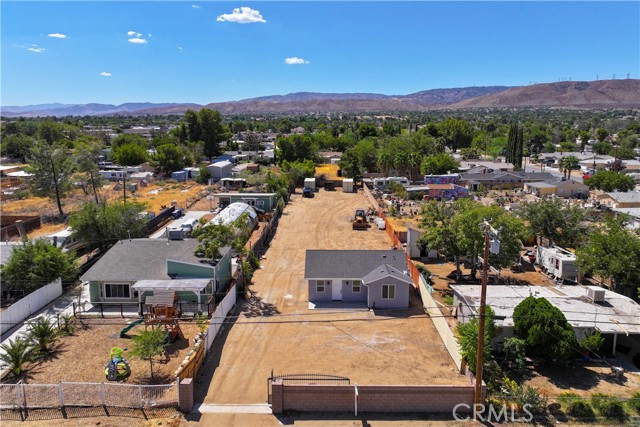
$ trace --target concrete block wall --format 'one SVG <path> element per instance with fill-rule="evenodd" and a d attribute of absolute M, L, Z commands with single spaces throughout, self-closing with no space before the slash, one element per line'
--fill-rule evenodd
<path fill-rule="evenodd" d="M 422 412 L 426 413 L 451 412 L 455 406 L 461 403 L 473 405 L 474 389 L 472 385 L 466 386 L 442 385 L 424 386 L 397 386 L 363 385 L 358 387 L 358 412 Z M 354 385 L 283 385 L 280 380 L 272 384 L 272 410 L 274 414 L 290 410 L 305 412 L 349 412 L 354 410 L 355 402 Z"/>

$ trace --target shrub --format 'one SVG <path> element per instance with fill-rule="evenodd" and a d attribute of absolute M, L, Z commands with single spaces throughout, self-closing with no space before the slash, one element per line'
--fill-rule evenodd
<path fill-rule="evenodd" d="M 510 368 L 517 376 L 522 377 L 526 375 L 525 352 L 526 342 L 519 338 L 514 337 L 505 339 L 504 346 L 505 360 Z"/>
<path fill-rule="evenodd" d="M 601 415 L 606 418 L 610 418 L 620 420 L 624 420 L 627 415 L 624 410 L 624 406 L 622 406 L 622 402 L 613 396 L 609 396 L 609 398 L 604 400 L 600 405 L 598 409 Z"/>
<path fill-rule="evenodd" d="M 529 405 L 532 412 L 539 412 L 546 407 L 546 401 L 545 397 L 541 395 L 538 389 L 528 386 L 520 385 L 511 379 L 504 377 L 500 391 L 506 402 L 515 403 L 520 408 L 524 408 L 524 405 Z"/>
<path fill-rule="evenodd" d="M 633 410 L 640 415 L 640 391 L 633 394 L 627 403 L 630 409 Z"/>
<path fill-rule="evenodd" d="M 50 350 L 49 346 L 55 343 L 58 335 L 57 331 L 52 322 L 47 318 L 43 316 L 37 318 L 34 322 L 28 325 L 28 331 L 30 339 L 41 353 L 46 353 Z"/>
<path fill-rule="evenodd" d="M 0 353 L 0 361 L 8 365 L 11 371 L 15 375 L 20 375 L 24 370 L 24 365 L 34 359 L 34 349 L 29 340 L 21 337 L 18 337 L 13 340 L 0 345 L 1 352 Z"/>
<path fill-rule="evenodd" d="M 587 336 L 579 343 L 582 349 L 595 353 L 600 349 L 604 342 L 604 339 L 599 331 L 596 331 L 592 334 Z"/>
<path fill-rule="evenodd" d="M 560 394 L 557 398 L 558 402 L 560 402 L 563 406 L 567 407 L 570 403 L 581 400 L 582 398 L 576 394 L 571 392 L 565 392 Z"/>
<path fill-rule="evenodd" d="M 60 322 L 61 322 L 58 328 L 60 334 L 65 336 L 73 334 L 75 330 L 75 326 L 73 325 L 75 318 L 71 315 L 64 315 L 60 317 Z"/>
<path fill-rule="evenodd" d="M 416 267 L 419 272 L 426 278 L 429 278 L 431 275 L 430 271 L 423 265 L 421 264 L 416 264 Z"/>
<path fill-rule="evenodd" d="M 580 400 L 570 402 L 567 406 L 567 414 L 573 417 L 586 421 L 590 421 L 595 419 L 595 414 L 591 406 L 587 401 Z"/>

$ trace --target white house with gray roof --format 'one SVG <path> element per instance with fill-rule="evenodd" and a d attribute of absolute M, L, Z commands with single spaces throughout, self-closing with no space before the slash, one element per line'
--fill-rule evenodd
<path fill-rule="evenodd" d="M 360 302 L 366 303 L 368 307 L 377 309 L 392 308 L 405 308 L 409 306 L 410 293 L 413 283 L 407 272 L 406 258 L 403 251 L 391 250 L 306 250 L 305 278 L 308 282 L 309 302 L 313 303 L 337 301 Z"/>

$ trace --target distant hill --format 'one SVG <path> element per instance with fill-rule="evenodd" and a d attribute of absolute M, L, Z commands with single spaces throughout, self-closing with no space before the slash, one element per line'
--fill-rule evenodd
<path fill-rule="evenodd" d="M 124 114 L 136 114 L 142 110 L 150 110 L 160 108 L 184 108 L 183 112 L 188 108 L 201 108 L 200 104 L 156 103 L 143 102 L 145 103 L 126 103 L 118 105 L 93 103 L 87 104 L 45 104 L 26 106 L 8 106 L 0 108 L 3 116 L 12 117 L 20 116 L 27 117 L 56 116 L 60 117 L 67 116 L 94 116 Z"/>
<path fill-rule="evenodd" d="M 640 108 L 640 79 L 626 79 L 625 80 L 575 81 L 540 84 L 518 87 L 513 87 L 501 92 L 474 98 L 466 99 L 451 105 L 450 108 L 492 108 L 513 107 L 576 108 Z"/>
<path fill-rule="evenodd" d="M 562 82 L 516 87 L 498 86 L 433 89 L 406 95 L 389 95 L 369 93 L 328 93 L 300 92 L 283 95 L 266 96 L 235 101 L 206 104 L 207 108 L 218 110 L 225 114 L 302 113 L 423 111 L 442 108 L 508 108 L 529 107 L 552 108 L 640 108 L 640 79 L 608 80 L 586 82 Z M 202 105 L 190 103 L 126 103 L 121 105 L 99 104 L 48 104 L 25 106 L 2 107 L 2 115 L 7 117 L 70 116 L 94 115 L 98 116 L 117 115 L 182 115 L 188 109 L 201 109 Z"/>

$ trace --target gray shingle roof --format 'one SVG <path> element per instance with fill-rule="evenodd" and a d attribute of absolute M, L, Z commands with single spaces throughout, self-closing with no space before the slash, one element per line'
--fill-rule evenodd
<path fill-rule="evenodd" d="M 385 263 L 377 267 L 368 274 L 364 276 L 362 280 L 365 285 L 379 280 L 390 276 L 402 281 L 413 284 L 412 279 L 406 274 L 400 271 Z"/>
<path fill-rule="evenodd" d="M 618 202 L 628 203 L 631 202 L 640 202 L 640 192 L 631 191 L 627 192 L 609 192 L 607 195 Z"/>
<path fill-rule="evenodd" d="M 371 272 L 377 267 L 385 263 L 398 270 L 401 271 L 407 270 L 406 259 L 403 251 L 397 250 L 306 250 L 305 273 L 304 277 L 307 279 L 342 278 L 362 278 Z"/>
<path fill-rule="evenodd" d="M 120 281 L 154 280 L 171 279 L 167 274 L 167 259 L 200 264 L 202 259 L 195 256 L 194 252 L 199 242 L 195 239 L 173 240 L 168 244 L 166 239 L 134 239 L 132 240 L 123 240 L 117 243 L 94 265 L 80 278 L 84 281 L 103 281 L 107 280 Z"/>

